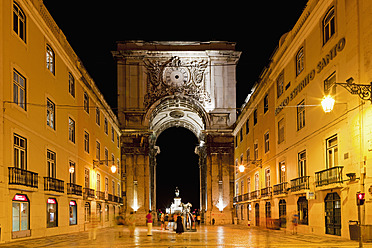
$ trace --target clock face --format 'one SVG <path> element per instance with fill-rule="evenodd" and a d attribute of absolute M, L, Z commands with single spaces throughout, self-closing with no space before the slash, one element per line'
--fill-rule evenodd
<path fill-rule="evenodd" d="M 164 80 L 167 85 L 173 85 L 180 86 L 185 85 L 189 82 L 190 74 L 189 70 L 187 68 L 183 67 L 171 67 L 164 69 L 164 72 L 163 76 Z"/>

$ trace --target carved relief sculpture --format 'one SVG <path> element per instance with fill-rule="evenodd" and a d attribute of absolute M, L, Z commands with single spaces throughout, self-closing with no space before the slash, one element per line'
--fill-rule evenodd
<path fill-rule="evenodd" d="M 166 96 L 175 95 L 184 95 L 189 96 L 200 102 L 204 107 L 206 103 L 211 102 L 210 95 L 205 91 L 204 77 L 204 73 L 207 67 L 208 62 L 203 60 L 199 61 L 195 60 L 188 62 L 181 61 L 178 57 L 175 56 L 165 62 L 146 60 L 144 62 L 147 72 L 147 91 L 145 97 L 145 108 L 148 108 L 157 100 Z"/>

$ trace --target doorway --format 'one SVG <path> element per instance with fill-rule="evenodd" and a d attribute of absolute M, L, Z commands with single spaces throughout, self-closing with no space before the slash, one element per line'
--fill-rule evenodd
<path fill-rule="evenodd" d="M 325 199 L 325 222 L 326 234 L 341 236 L 341 201 L 339 195 L 336 193 L 328 193 Z"/>
<path fill-rule="evenodd" d="M 260 223 L 259 217 L 260 219 L 259 214 L 259 203 L 256 203 L 255 206 L 255 225 L 258 226 L 259 226 L 259 221 Z"/>

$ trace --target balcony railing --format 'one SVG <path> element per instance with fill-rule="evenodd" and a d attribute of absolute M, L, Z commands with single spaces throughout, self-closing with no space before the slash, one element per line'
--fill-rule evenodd
<path fill-rule="evenodd" d="M 286 182 L 284 182 L 273 186 L 273 194 L 276 195 L 287 193 L 288 185 L 288 183 Z"/>
<path fill-rule="evenodd" d="M 261 198 L 260 197 L 260 190 L 255 190 L 257 191 L 252 191 L 251 194 L 251 198 L 252 200 L 257 199 Z"/>
<path fill-rule="evenodd" d="M 96 191 L 96 195 L 98 200 L 105 200 L 105 192 L 100 191 Z"/>
<path fill-rule="evenodd" d="M 71 195 L 75 195 L 82 196 L 82 186 L 71 183 L 67 183 L 67 194 Z"/>
<path fill-rule="evenodd" d="M 268 187 L 261 189 L 261 197 L 271 197 L 272 193 L 272 187 Z"/>
<path fill-rule="evenodd" d="M 295 192 L 296 191 L 309 189 L 309 180 L 310 176 L 304 176 L 302 177 L 301 177 L 293 179 L 290 181 L 291 185 L 291 192 Z"/>
<path fill-rule="evenodd" d="M 342 183 L 343 181 L 342 174 L 343 170 L 343 166 L 337 166 L 317 172 L 315 172 L 315 179 L 316 187 L 332 184 L 337 183 Z"/>
<path fill-rule="evenodd" d="M 64 182 L 65 181 L 50 177 L 44 177 L 44 190 L 47 191 L 53 191 L 57 192 L 64 193 Z"/>
<path fill-rule="evenodd" d="M 16 185 L 22 185 L 35 188 L 38 188 L 38 173 L 36 173 L 18 168 L 14 167 L 8 167 L 9 175 L 9 184 Z"/>
<path fill-rule="evenodd" d="M 84 193 L 83 198 L 86 199 L 91 198 L 95 198 L 95 190 L 93 189 L 88 188 L 84 188 Z"/>

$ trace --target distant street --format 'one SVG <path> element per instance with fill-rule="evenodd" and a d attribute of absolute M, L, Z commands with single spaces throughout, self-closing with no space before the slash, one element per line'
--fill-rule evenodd
<path fill-rule="evenodd" d="M 178 236 L 174 232 L 164 231 L 160 231 L 158 226 L 153 229 L 153 236 L 147 236 L 145 227 L 137 227 L 133 238 L 129 237 L 128 228 L 124 232 L 124 237 L 119 238 L 115 228 L 107 228 L 98 230 L 97 235 L 97 240 L 88 240 L 88 232 L 74 233 L 24 241 L 19 241 L 0 245 L 0 247 L 24 248 L 49 247 L 114 247 L 210 247 L 358 247 L 358 242 L 339 238 L 300 234 L 294 235 L 280 231 L 275 231 L 262 229 L 251 227 L 251 228 L 229 225 L 227 226 L 214 226 L 200 227 L 196 233 L 184 233 Z M 372 243 L 367 243 L 363 247 L 372 247 Z"/>

